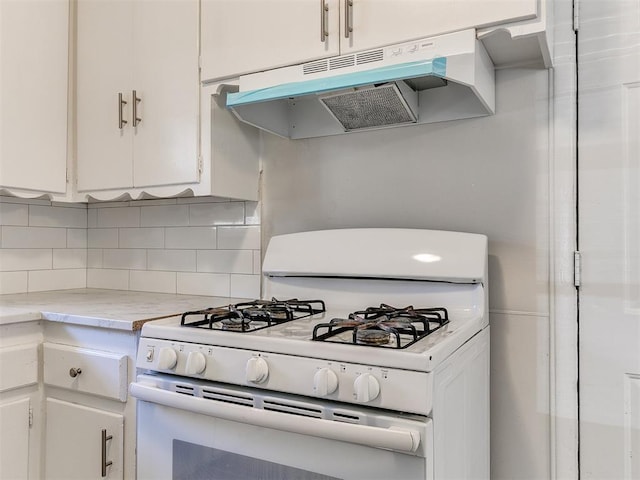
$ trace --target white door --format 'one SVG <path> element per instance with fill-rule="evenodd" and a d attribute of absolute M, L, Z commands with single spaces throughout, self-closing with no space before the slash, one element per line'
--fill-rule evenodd
<path fill-rule="evenodd" d="M 118 414 L 50 398 L 46 398 L 46 435 L 45 466 L 46 478 L 50 480 L 64 480 L 123 479 L 123 416 Z"/>
<path fill-rule="evenodd" d="M 43 192 L 65 193 L 66 189 L 68 75 L 69 2 L 65 0 L 35 1 L 0 0 L 0 187 L 20 188 Z"/>
<path fill-rule="evenodd" d="M 133 187 L 132 156 L 131 86 L 132 82 L 133 5 L 132 1 L 79 0 L 77 8 L 77 162 L 79 191 Z M 127 123 L 119 127 L 119 111 Z M 119 92 L 127 105 L 119 105 Z"/>
<path fill-rule="evenodd" d="M 583 261 L 579 312 L 580 470 L 582 479 L 640 479 L 640 4 L 637 0 L 621 1 L 581 0 L 578 41 L 579 101 L 579 245 Z"/>
<path fill-rule="evenodd" d="M 28 478 L 29 440 L 29 416 L 30 398 L 25 398 L 16 401 L 0 405 L 0 479 L 9 479 L 16 480 Z"/>
<path fill-rule="evenodd" d="M 339 0 L 324 0 L 327 8 L 323 19 L 320 0 L 278 0 L 274 1 L 252 0 L 202 0 L 202 55 L 203 61 L 202 80 L 226 77 L 298 63 L 338 54 L 339 44 Z M 326 34 L 323 40 L 321 29 L 324 20 Z"/>
<path fill-rule="evenodd" d="M 199 25 L 198 0 L 178 0 L 155 2 L 142 0 L 134 2 L 133 15 L 133 79 L 131 88 L 140 100 L 136 107 L 141 120 L 133 127 L 134 117 L 129 118 L 134 131 L 133 150 L 134 165 L 133 180 L 135 187 L 193 183 L 198 181 L 199 74 L 198 57 Z"/>

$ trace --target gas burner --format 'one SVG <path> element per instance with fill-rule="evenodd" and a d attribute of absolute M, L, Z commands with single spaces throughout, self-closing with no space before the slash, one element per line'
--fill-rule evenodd
<path fill-rule="evenodd" d="M 330 322 L 318 324 L 314 327 L 312 340 L 340 343 L 392 348 L 405 348 L 440 328 L 449 323 L 448 314 L 446 308 L 424 308 L 416 309 L 411 306 L 400 308 L 393 307 L 382 303 L 379 307 L 370 307 L 362 311 L 357 311 L 349 314 L 348 318 L 334 318 Z"/>
<path fill-rule="evenodd" d="M 182 315 L 181 322 L 182 326 L 216 329 L 237 332 L 247 332 L 254 331 L 326 311 L 322 300 L 305 300 L 291 299 L 283 301 L 272 298 L 272 300 L 256 300 L 223 307 L 211 308 L 195 311 L 186 312 Z M 188 320 L 188 317 L 195 317 L 195 319 Z"/>

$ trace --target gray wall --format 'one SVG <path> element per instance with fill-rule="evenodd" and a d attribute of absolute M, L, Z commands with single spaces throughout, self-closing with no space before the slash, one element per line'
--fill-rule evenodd
<path fill-rule="evenodd" d="M 351 227 L 396 227 L 442 229 L 483 233 L 489 237 L 490 320 L 492 327 L 491 358 L 492 414 L 492 478 L 548 478 L 550 474 L 549 366 L 550 148 L 549 70 L 514 69 L 497 72 L 497 115 L 484 118 L 290 142 L 268 134 L 263 134 L 262 226 L 265 247 L 271 235 L 317 229 Z"/>

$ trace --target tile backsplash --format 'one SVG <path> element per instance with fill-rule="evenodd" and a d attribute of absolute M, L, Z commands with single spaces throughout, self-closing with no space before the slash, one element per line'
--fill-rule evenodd
<path fill-rule="evenodd" d="M 9 293 L 86 287 L 171 293 L 258 298 L 260 294 L 260 215 L 258 202 L 232 201 L 210 197 L 202 198 L 151 200 L 82 204 L 57 204 L 41 200 L 23 200 L 10 197 L 0 197 L 0 293 Z"/>

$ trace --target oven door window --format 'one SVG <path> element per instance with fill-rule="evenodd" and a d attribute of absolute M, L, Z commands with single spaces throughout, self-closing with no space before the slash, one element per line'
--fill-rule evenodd
<path fill-rule="evenodd" d="M 346 480 L 365 479 L 370 480 L 395 478 L 424 480 L 433 478 L 433 433 L 430 419 L 416 423 L 415 428 L 421 431 L 420 447 L 413 453 L 403 453 L 342 441 L 258 426 L 219 418 L 138 400 L 138 424 L 137 467 L 139 480 L 220 479 L 228 480 L 263 479 L 267 480 L 306 479 L 341 479 Z"/>
<path fill-rule="evenodd" d="M 285 479 L 308 480 L 338 480 L 338 478 L 280 464 L 233 453 L 218 449 L 203 446 L 179 440 L 173 440 L 173 472 L 172 476 L 174 480 L 211 480 L 215 479 L 226 480 L 236 479 L 241 480 L 259 478 L 265 480 L 280 480 Z"/>

